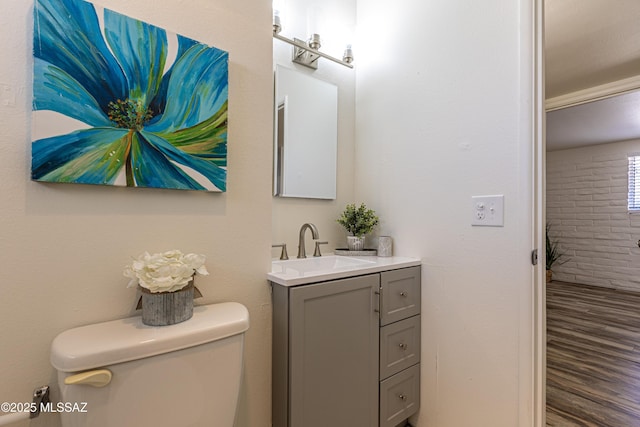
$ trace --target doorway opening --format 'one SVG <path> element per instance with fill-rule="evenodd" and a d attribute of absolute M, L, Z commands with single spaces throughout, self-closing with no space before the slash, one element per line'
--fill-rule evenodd
<path fill-rule="evenodd" d="M 545 0 L 545 84 L 546 92 L 545 213 L 551 241 L 557 243 L 564 256 L 551 267 L 554 281 L 547 285 L 546 296 L 547 301 L 546 378 L 547 425 L 596 425 L 601 426 L 640 425 L 640 407 L 632 396 L 640 385 L 640 369 L 640 354 L 636 356 L 635 343 L 640 343 L 640 322 L 634 306 L 625 308 L 640 292 L 640 250 L 637 245 L 640 234 L 640 215 L 636 216 L 628 209 L 629 189 L 628 185 L 629 155 L 640 152 L 640 58 L 637 47 L 640 42 L 640 29 L 636 28 L 640 13 L 640 3 L 630 0 L 611 3 L 605 0 L 572 1 Z"/>

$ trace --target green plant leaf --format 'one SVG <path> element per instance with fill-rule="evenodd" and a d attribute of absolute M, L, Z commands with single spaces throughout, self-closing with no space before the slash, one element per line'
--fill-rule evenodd
<path fill-rule="evenodd" d="M 549 223 L 546 224 L 546 269 L 551 270 L 552 266 L 557 263 L 561 265 L 570 260 L 566 259 L 561 262 L 559 262 L 561 258 L 565 256 L 565 253 L 560 249 L 557 241 L 552 241 L 549 235 L 551 227 Z"/>
<path fill-rule="evenodd" d="M 379 223 L 379 219 L 374 210 L 370 209 L 363 203 L 358 207 L 354 204 L 348 204 L 342 214 L 337 220 L 338 223 L 344 227 L 352 235 L 360 237 L 371 232 L 375 226 Z"/>

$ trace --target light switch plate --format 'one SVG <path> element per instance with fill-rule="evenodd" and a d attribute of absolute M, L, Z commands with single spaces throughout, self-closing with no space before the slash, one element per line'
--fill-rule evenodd
<path fill-rule="evenodd" d="M 490 196 L 472 196 L 472 213 L 471 226 L 491 226 L 500 227 L 504 226 L 504 195 L 492 195 Z"/>

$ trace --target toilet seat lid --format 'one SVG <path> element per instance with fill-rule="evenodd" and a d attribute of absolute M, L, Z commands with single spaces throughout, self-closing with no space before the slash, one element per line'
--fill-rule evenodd
<path fill-rule="evenodd" d="M 245 306 L 235 301 L 194 307 L 193 318 L 175 325 L 157 327 L 144 325 L 140 316 L 77 327 L 63 332 L 52 341 L 50 362 L 57 370 L 65 372 L 74 372 L 98 368 L 170 352 L 222 339 L 245 332 L 249 327 L 249 314 Z"/>

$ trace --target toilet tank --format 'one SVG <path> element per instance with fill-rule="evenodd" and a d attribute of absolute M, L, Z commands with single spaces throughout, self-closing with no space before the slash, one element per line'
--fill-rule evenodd
<path fill-rule="evenodd" d="M 58 371 L 61 399 L 72 412 L 61 411 L 63 427 L 113 427 L 134 426 L 175 427 L 233 427 L 241 381 L 244 333 L 249 327 L 248 310 L 242 304 L 230 302 L 195 307 L 193 317 L 185 322 L 169 326 L 155 327 L 142 324 L 140 316 L 80 327 L 63 332 L 54 339 L 51 350 L 51 363 Z M 107 368 L 112 374 L 111 382 L 102 388 L 84 384 L 66 385 L 65 379 L 77 373 Z"/>

